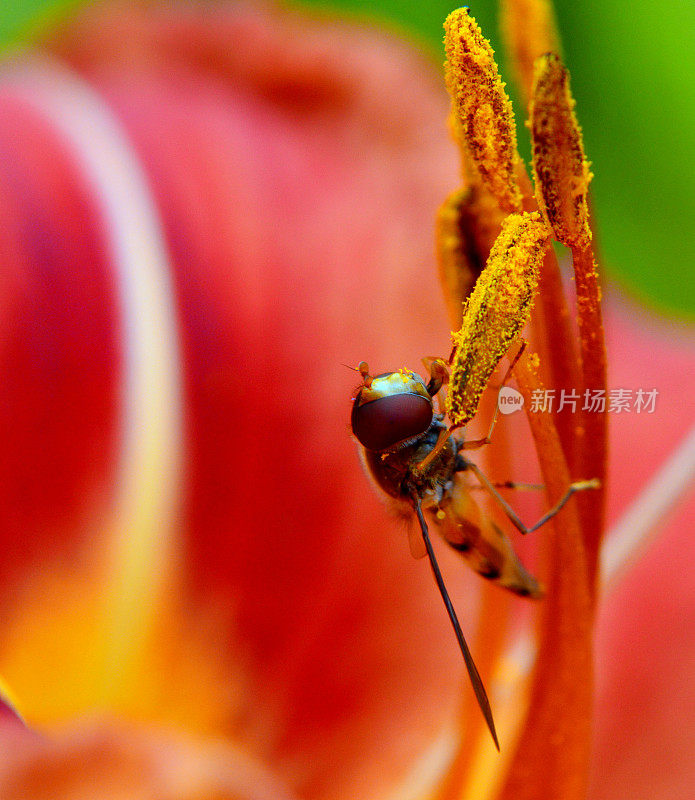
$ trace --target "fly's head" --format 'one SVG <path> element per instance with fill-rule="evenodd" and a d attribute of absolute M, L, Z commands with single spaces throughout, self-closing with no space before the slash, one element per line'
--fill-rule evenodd
<path fill-rule="evenodd" d="M 427 385 L 421 376 L 409 370 L 404 369 L 371 377 L 366 362 L 361 362 L 357 369 L 362 376 L 363 382 L 354 399 L 351 417 L 352 432 L 365 449 L 375 452 L 387 452 L 414 441 L 429 429 L 433 421 L 434 411 L 431 381 Z"/>

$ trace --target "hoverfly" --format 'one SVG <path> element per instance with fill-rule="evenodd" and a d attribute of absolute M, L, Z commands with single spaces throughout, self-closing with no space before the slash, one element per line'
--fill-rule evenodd
<path fill-rule="evenodd" d="M 464 456 L 464 452 L 489 444 L 499 411 L 498 403 L 486 438 L 470 441 L 452 433 L 463 428 L 477 411 L 480 397 L 499 361 L 518 339 L 528 317 L 537 282 L 537 266 L 532 260 L 542 258 L 542 249 L 532 247 L 527 266 L 521 262 L 517 234 L 539 225 L 535 216 L 510 216 L 486 266 L 465 303 L 461 331 L 454 335 L 454 347 L 449 360 L 424 359 L 430 374 L 428 381 L 408 368 L 372 376 L 365 361 L 356 368 L 363 380 L 352 401 L 351 429 L 360 446 L 362 460 L 374 485 L 399 515 L 410 516 L 414 511 L 420 528 L 409 532 L 411 554 L 418 559 L 427 555 L 454 631 L 479 705 L 497 749 L 499 745 L 489 700 L 448 594 L 430 541 L 428 519 L 452 548 L 461 553 L 473 569 L 483 577 L 522 597 L 541 598 L 544 590 L 518 559 L 508 537 L 496 523 L 481 512 L 470 493 L 475 481 L 497 501 L 515 527 L 524 535 L 537 529 L 554 516 L 576 491 L 599 487 L 596 479 L 571 483 L 562 498 L 532 527 L 527 527 L 476 464 Z M 526 345 L 522 340 L 499 388 L 504 387 Z M 510 263 L 521 264 L 522 278 L 516 284 L 509 279 Z M 451 379 L 451 384 L 445 404 L 438 397 L 439 411 L 435 411 L 434 399 Z M 547 234 L 536 227 L 539 242 Z M 501 485 L 512 488 L 524 486 L 510 482 Z M 448 427 L 445 422 L 446 415 L 453 422 Z"/>

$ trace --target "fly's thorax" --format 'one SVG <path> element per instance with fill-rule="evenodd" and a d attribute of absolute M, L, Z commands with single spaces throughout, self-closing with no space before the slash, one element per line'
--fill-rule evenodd
<path fill-rule="evenodd" d="M 401 498 L 410 496 L 409 486 L 414 486 L 421 498 L 425 500 L 431 495 L 441 495 L 451 480 L 457 466 L 458 442 L 451 436 L 437 456 L 422 473 L 415 470 L 416 466 L 431 452 L 437 441 L 440 431 L 447 428 L 440 419 L 435 418 L 427 431 L 415 440 L 388 452 L 380 453 L 362 448 L 363 460 L 370 476 L 380 490 L 392 497 Z"/>

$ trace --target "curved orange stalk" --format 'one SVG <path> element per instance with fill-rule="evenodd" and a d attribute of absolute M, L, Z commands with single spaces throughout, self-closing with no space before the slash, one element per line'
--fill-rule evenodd
<path fill-rule="evenodd" d="M 585 796 L 591 741 L 592 695 L 592 620 L 593 592 L 589 580 L 584 539 L 575 504 L 572 499 L 550 524 L 544 547 L 548 562 L 547 593 L 541 612 L 539 653 L 533 676 L 529 712 L 499 800 L 539 800 L 550 797 L 579 800 Z M 528 417 L 536 447 L 549 502 L 553 502 L 564 493 L 570 479 L 569 472 L 555 428 L 549 415 L 528 412 Z M 529 408 L 531 393 L 540 386 L 529 358 L 525 356 L 517 365 L 516 376 Z"/>
<path fill-rule="evenodd" d="M 588 186 L 592 176 L 584 152 L 581 130 L 574 114 L 575 103 L 569 88 L 569 74 L 557 56 L 548 53 L 536 61 L 532 101 L 530 109 L 533 150 L 533 167 L 536 180 L 538 204 L 556 238 L 571 249 L 575 274 L 583 392 L 606 392 L 606 357 L 600 301 L 600 291 L 592 247 L 592 235 L 589 226 Z M 583 410 L 582 419 L 584 429 L 580 444 L 579 465 L 585 477 L 599 478 L 603 484 L 598 495 L 581 501 L 584 533 L 588 550 L 590 579 L 595 580 L 600 539 L 604 521 L 604 507 L 607 449 L 607 409 L 601 411 Z"/>
<path fill-rule="evenodd" d="M 530 705 L 523 731 L 500 797 L 518 800 L 552 797 L 579 798 L 585 797 L 591 740 L 592 694 L 592 619 L 595 597 L 594 574 L 602 526 L 603 495 L 583 498 L 581 518 L 574 502 L 553 521 L 551 538 L 547 541 L 548 571 L 548 595 L 542 612 L 539 653 L 532 683 Z M 566 89 L 566 74 L 549 74 L 559 62 L 550 55 L 543 60 L 546 72 L 537 68 L 531 124 L 534 135 L 534 170 L 541 208 L 557 238 L 572 248 L 577 278 L 577 298 L 584 387 L 605 387 L 605 355 L 596 278 L 587 224 L 586 197 L 588 171 L 572 110 L 573 104 Z M 551 416 L 528 413 L 549 500 L 560 496 L 571 477 Z M 578 464 L 592 476 L 605 480 L 605 416 L 586 413 L 583 420 L 586 432 L 579 440 Z M 539 384 L 527 358 L 517 369 L 518 382 L 528 397 Z"/>
<path fill-rule="evenodd" d="M 534 62 L 541 54 L 549 52 L 560 53 L 560 43 L 552 3 L 548 0 L 500 0 L 500 28 L 505 47 L 515 79 L 523 99 L 526 104 L 532 93 Z"/>
<path fill-rule="evenodd" d="M 540 277 L 538 302 L 531 321 L 533 345 L 541 357 L 540 369 L 545 384 L 556 388 L 572 388 L 581 384 L 581 374 L 575 329 L 571 317 L 556 255 L 552 248 L 547 249 Z M 583 434 L 580 415 L 568 414 L 552 414 L 572 476 L 578 478 L 579 442 Z M 530 207 L 538 208 L 534 202 Z M 547 334 L 552 330 L 552 337 Z"/>
<path fill-rule="evenodd" d="M 592 247 L 590 243 L 585 247 L 572 247 L 577 297 L 583 379 L 584 391 L 607 390 L 607 371 L 599 288 Z M 605 523 L 605 502 L 608 452 L 608 420 L 606 410 L 602 412 L 588 412 L 584 414 L 584 435 L 582 443 L 581 464 L 586 475 L 598 478 L 602 483 L 597 495 L 588 502 L 586 497 L 580 500 L 585 538 L 588 554 L 588 567 L 591 583 L 596 581 L 601 540 Z"/>

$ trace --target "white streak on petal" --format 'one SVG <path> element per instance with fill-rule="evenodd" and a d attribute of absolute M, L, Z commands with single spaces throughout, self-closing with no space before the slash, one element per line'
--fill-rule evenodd
<path fill-rule="evenodd" d="M 388 792 L 388 800 L 422 800 L 426 798 L 434 797 L 442 776 L 451 764 L 456 754 L 458 742 L 458 726 L 455 720 L 451 720 L 443 727 L 438 736 L 434 738 L 430 745 L 417 759 L 403 780 Z"/>
<path fill-rule="evenodd" d="M 122 348 L 122 393 L 120 450 L 117 471 L 113 523 L 107 556 L 110 583 L 104 594 L 105 651 L 103 700 L 108 703 L 126 691 L 161 605 L 178 549 L 177 523 L 183 459 L 181 357 L 170 261 L 158 212 L 144 171 L 123 127 L 98 93 L 77 75 L 54 62 L 37 59 L 11 65 L 3 71 L 3 85 L 14 89 L 54 126 L 61 135 L 101 215 L 107 248 L 114 272 L 119 307 Z"/>
<path fill-rule="evenodd" d="M 601 552 L 600 567 L 601 582 L 604 592 L 613 588 L 628 566 L 635 561 L 659 531 L 668 515 L 693 487 L 695 480 L 695 426 L 693 426 L 681 443 L 673 452 L 609 532 Z"/>

